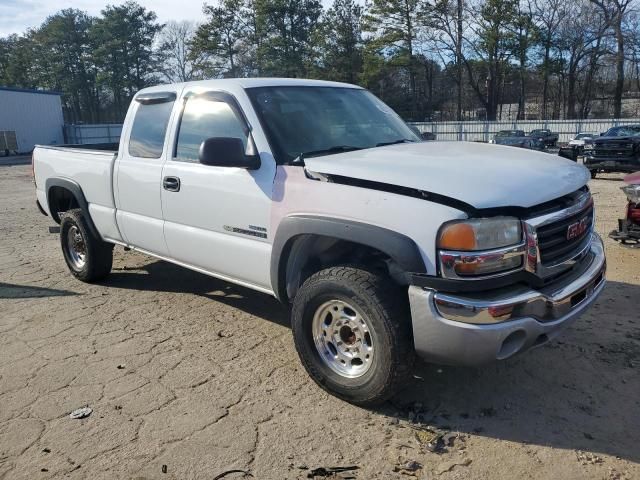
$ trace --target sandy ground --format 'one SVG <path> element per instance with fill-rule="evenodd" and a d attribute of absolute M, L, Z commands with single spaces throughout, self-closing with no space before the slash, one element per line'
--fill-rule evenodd
<path fill-rule="evenodd" d="M 310 474 L 317 467 L 356 466 L 360 468 L 336 478 L 381 479 L 407 478 L 409 472 L 421 479 L 640 479 L 640 250 L 625 249 L 607 238 L 609 282 L 597 305 L 554 343 L 508 361 L 477 370 L 419 365 L 412 386 L 375 411 L 354 407 L 324 393 L 305 375 L 294 350 L 285 310 L 272 298 L 137 254 L 126 253 L 117 248 L 113 274 L 101 285 L 86 285 L 71 278 L 62 259 L 57 236 L 48 233 L 49 220 L 37 212 L 28 166 L 3 166 L 0 175 L 0 479 L 78 478 L 105 479 L 212 479 L 230 469 L 246 470 L 258 479 L 324 478 Z M 624 205 L 619 174 L 591 181 L 597 207 L 597 230 L 605 235 L 614 227 Z M 445 451 L 431 452 L 426 446 L 435 431 L 448 434 Z M 89 404 L 94 413 L 81 421 L 68 419 L 70 410 Z M 242 473 L 230 473 L 222 478 L 245 478 Z M 401 471 L 412 460 L 414 472 Z"/>

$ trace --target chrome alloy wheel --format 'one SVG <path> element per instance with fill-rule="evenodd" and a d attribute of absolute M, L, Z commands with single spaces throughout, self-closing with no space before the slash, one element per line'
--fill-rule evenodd
<path fill-rule="evenodd" d="M 78 227 L 74 225 L 69 228 L 67 235 L 67 240 L 66 244 L 69 258 L 74 267 L 78 270 L 81 270 L 84 266 L 86 262 L 86 244 Z"/>
<path fill-rule="evenodd" d="M 355 378 L 362 376 L 370 369 L 373 360 L 374 348 L 369 327 L 360 312 L 346 302 L 339 300 L 331 300 L 319 306 L 314 315 L 312 325 L 312 332 L 314 343 L 322 361 L 334 372 L 344 377 Z"/>

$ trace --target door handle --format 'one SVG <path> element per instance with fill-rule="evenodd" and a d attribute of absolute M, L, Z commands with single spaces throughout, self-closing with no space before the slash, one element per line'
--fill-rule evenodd
<path fill-rule="evenodd" d="M 178 177 L 168 176 L 163 178 L 163 188 L 168 191 L 175 192 L 179 192 L 180 190 L 180 180 Z"/>

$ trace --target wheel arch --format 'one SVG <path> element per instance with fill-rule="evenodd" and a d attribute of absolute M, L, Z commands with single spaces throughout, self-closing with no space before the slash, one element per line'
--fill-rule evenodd
<path fill-rule="evenodd" d="M 91 218 L 88 203 L 80 185 L 71 179 L 56 177 L 46 179 L 45 188 L 48 208 L 52 218 L 58 225 L 61 221 L 59 213 L 66 211 L 72 208 L 80 208 L 84 214 L 90 233 L 97 238 L 101 238 Z"/>
<path fill-rule="evenodd" d="M 342 219 L 319 216 L 302 215 L 286 217 L 282 220 L 278 227 L 274 240 L 271 259 L 270 274 L 272 286 L 277 298 L 284 302 L 289 301 L 306 278 L 315 271 L 311 262 L 315 260 L 320 262 L 317 255 L 326 253 L 330 249 L 338 249 L 344 253 L 355 252 L 365 255 L 374 255 L 385 261 L 392 276 L 399 283 L 408 284 L 408 273 L 426 273 L 426 267 L 417 245 L 412 239 L 398 232 L 374 225 Z M 329 258 L 328 263 L 320 266 L 325 267 L 333 264 Z M 304 271 L 309 268 L 313 271 Z"/>

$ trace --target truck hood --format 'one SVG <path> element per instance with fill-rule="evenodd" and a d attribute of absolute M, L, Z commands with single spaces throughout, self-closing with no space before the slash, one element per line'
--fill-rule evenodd
<path fill-rule="evenodd" d="M 478 209 L 501 207 L 531 207 L 576 191 L 587 183 L 590 177 L 588 170 L 575 162 L 554 155 L 501 146 L 466 142 L 432 142 L 401 144 L 304 159 L 307 169 L 314 172 L 376 182 L 415 189 L 448 197 L 464 202 Z"/>

